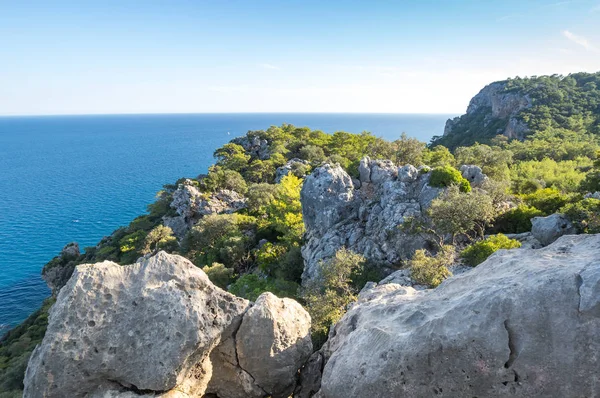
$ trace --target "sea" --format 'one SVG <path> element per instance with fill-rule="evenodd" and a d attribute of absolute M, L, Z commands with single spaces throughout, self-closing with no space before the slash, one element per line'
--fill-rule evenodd
<path fill-rule="evenodd" d="M 205 172 L 214 161 L 213 151 L 230 140 L 251 130 L 265 129 L 272 125 L 287 123 L 327 132 L 344 131 L 357 133 L 367 131 L 389 140 L 398 139 L 402 132 L 427 143 L 435 135 L 441 135 L 446 120 L 457 115 L 422 114 L 306 114 L 263 113 L 259 114 L 187 114 L 0 117 L 0 335 L 23 320 L 51 294 L 40 276 L 42 266 L 59 253 L 66 243 L 76 241 L 83 247 L 95 245 L 100 239 L 144 212 L 162 186 L 183 177 L 193 177 Z"/>

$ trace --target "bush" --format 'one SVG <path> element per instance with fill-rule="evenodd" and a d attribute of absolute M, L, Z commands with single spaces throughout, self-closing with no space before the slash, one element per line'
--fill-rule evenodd
<path fill-rule="evenodd" d="M 580 232 L 585 233 L 600 233 L 600 200 L 592 198 L 588 198 L 578 202 L 569 204 L 560 210 L 567 216 Z"/>
<path fill-rule="evenodd" d="M 143 254 L 157 253 L 160 250 L 172 251 L 177 248 L 177 239 L 173 236 L 173 232 L 171 228 L 163 225 L 159 225 L 150 231 L 145 238 L 141 252 Z"/>
<path fill-rule="evenodd" d="M 207 275 L 212 283 L 219 287 L 223 289 L 227 289 L 228 285 L 233 282 L 233 278 L 234 270 L 230 268 L 226 268 L 223 264 L 219 263 L 214 263 L 210 266 L 204 266 L 202 269 Z"/>
<path fill-rule="evenodd" d="M 484 261 L 493 253 L 500 249 L 509 249 L 521 247 L 521 243 L 517 240 L 511 239 L 502 234 L 498 234 L 489 237 L 484 240 L 472 244 L 461 252 L 461 257 L 467 265 L 476 266 Z"/>
<path fill-rule="evenodd" d="M 296 298 L 299 286 L 298 284 L 293 282 L 275 278 L 269 278 L 252 273 L 243 275 L 229 287 L 229 292 L 243 298 L 254 301 L 263 293 L 268 291 L 279 297 L 283 297 Z"/>
<path fill-rule="evenodd" d="M 569 197 L 563 194 L 556 188 L 545 188 L 522 196 L 523 201 L 528 205 L 537 209 L 544 213 L 544 215 L 549 215 L 554 213 L 567 204 Z"/>
<path fill-rule="evenodd" d="M 248 190 L 246 181 L 239 172 L 232 170 L 224 169 L 218 166 L 213 166 L 209 168 L 209 174 L 200 182 L 203 189 L 213 192 L 223 189 L 232 190 L 244 195 Z"/>
<path fill-rule="evenodd" d="M 308 282 L 303 292 L 303 297 L 312 320 L 312 334 L 314 347 L 318 349 L 326 340 L 330 326 L 338 321 L 345 312 L 347 305 L 356 299 L 357 289 L 352 286 L 352 275 L 360 271 L 364 266 L 366 261 L 364 257 L 342 247 L 336 252 L 335 257 L 320 263 L 318 276 Z"/>
<path fill-rule="evenodd" d="M 462 177 L 461 173 L 456 169 L 450 166 L 445 166 L 441 167 L 438 167 L 432 170 L 429 185 L 433 187 L 448 187 L 452 185 L 458 185 L 461 192 L 471 192 L 471 187 L 469 181 Z"/>
<path fill-rule="evenodd" d="M 520 204 L 519 206 L 499 216 L 494 222 L 494 226 L 493 231 L 505 233 L 522 233 L 531 231 L 532 225 L 531 220 L 532 218 L 545 215 L 544 213 L 534 207 L 523 204 Z"/>
<path fill-rule="evenodd" d="M 452 274 L 447 268 L 454 260 L 455 255 L 453 246 L 446 245 L 434 256 L 429 255 L 425 249 L 417 250 L 412 258 L 409 262 L 409 266 L 411 271 L 411 278 L 420 284 L 427 285 L 434 288 L 436 287 Z"/>

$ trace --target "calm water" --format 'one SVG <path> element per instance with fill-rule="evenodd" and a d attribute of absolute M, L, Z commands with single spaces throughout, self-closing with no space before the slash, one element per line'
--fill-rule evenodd
<path fill-rule="evenodd" d="M 426 142 L 434 135 L 442 134 L 445 120 L 453 115 L 329 114 L 199 114 L 193 115 L 63 116 L 41 117 L 0 117 L 0 331 L 21 321 L 37 308 L 49 292 L 40 276 L 41 267 L 60 251 L 67 242 L 78 241 L 81 247 L 94 245 L 103 237 L 143 212 L 163 184 L 171 183 L 181 177 L 193 177 L 204 172 L 213 161 L 212 154 L 214 150 L 234 137 L 251 130 L 262 129 L 285 122 L 330 132 L 341 130 L 352 132 L 370 131 L 379 136 L 392 140 L 398 138 L 402 132 Z"/>

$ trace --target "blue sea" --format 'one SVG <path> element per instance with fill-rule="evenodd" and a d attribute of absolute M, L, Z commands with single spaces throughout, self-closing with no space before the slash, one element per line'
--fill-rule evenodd
<path fill-rule="evenodd" d="M 39 275 L 43 265 L 56 255 L 67 242 L 76 241 L 83 247 L 95 245 L 100 239 L 144 212 L 164 184 L 175 182 L 179 177 L 193 177 L 205 172 L 213 162 L 212 154 L 216 148 L 249 130 L 265 129 L 272 125 L 290 123 L 330 132 L 341 131 L 357 132 L 368 131 L 390 140 L 398 139 L 402 132 L 426 142 L 433 136 L 442 134 L 445 121 L 454 115 L 361 114 L 204 114 L 0 117 L 0 333 L 17 324 L 33 312 L 50 293 Z"/>

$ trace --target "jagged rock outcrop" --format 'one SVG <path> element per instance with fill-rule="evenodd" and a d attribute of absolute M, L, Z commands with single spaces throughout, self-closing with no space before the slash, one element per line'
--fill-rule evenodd
<path fill-rule="evenodd" d="M 369 289 L 336 325 L 322 351 L 325 360 L 320 391 L 316 396 L 321 398 L 356 397 L 586 397 L 597 396 L 597 374 L 600 341 L 597 337 L 600 320 L 600 235 L 561 236 L 553 245 L 540 249 L 500 250 L 472 270 L 447 280 L 435 289 L 420 291 L 394 284 L 386 284 Z"/>
<path fill-rule="evenodd" d="M 481 167 L 474 165 L 463 165 L 460 167 L 460 171 L 463 178 L 467 179 L 472 187 L 481 187 L 485 183 L 488 178 L 482 171 Z"/>
<path fill-rule="evenodd" d="M 365 158 L 360 161 L 359 169 L 361 186 L 356 190 L 351 177 L 338 165 L 334 166 L 327 164 L 314 170 L 305 180 L 301 193 L 303 217 L 306 229 L 306 242 L 302 249 L 305 265 L 303 280 L 315 278 L 320 261 L 332 257 L 339 248 L 346 246 L 370 260 L 383 266 L 394 265 L 412 255 L 415 250 L 426 246 L 426 240 L 420 236 L 403 232 L 399 227 L 408 217 L 421 217 L 431 202 L 442 190 L 428 186 L 429 173 L 420 173 L 412 166 L 403 166 L 399 168 L 390 161 L 372 160 Z"/>
<path fill-rule="evenodd" d="M 302 172 L 297 177 L 303 177 L 307 174 L 304 174 L 311 164 L 307 161 L 302 159 L 296 158 L 292 158 L 294 159 L 289 160 L 285 165 L 281 166 L 276 169 L 276 174 L 275 183 L 278 183 L 286 176 L 291 172 L 298 170 Z"/>
<path fill-rule="evenodd" d="M 246 198 L 242 195 L 234 191 L 225 189 L 219 191 L 215 193 L 204 193 L 200 191 L 192 180 L 186 180 L 180 184 L 173 194 L 173 198 L 170 207 L 176 211 L 178 216 L 173 217 L 167 216 L 163 217 L 163 224 L 171 228 L 175 236 L 179 238 L 183 237 L 188 230 L 202 217 L 206 215 L 213 214 L 233 213 L 246 207 Z"/>
<path fill-rule="evenodd" d="M 60 289 L 68 280 L 72 274 L 75 267 L 75 260 L 77 260 L 80 255 L 80 250 L 78 242 L 71 242 L 64 247 L 59 255 L 46 264 L 42 270 L 42 278 L 51 290 L 54 295 L 57 294 Z"/>
<path fill-rule="evenodd" d="M 518 117 L 519 112 L 532 106 L 531 99 L 526 95 L 521 94 L 517 92 L 505 92 L 506 82 L 495 82 L 486 86 L 475 96 L 471 99 L 465 115 L 448 120 L 445 125 L 444 136 L 448 136 L 456 132 L 457 129 L 462 130 L 462 125 L 467 124 L 476 119 L 478 115 L 486 115 L 477 120 L 481 119 L 481 125 L 476 127 L 484 130 L 493 125 L 495 129 L 491 135 L 502 134 L 509 138 L 523 139 L 525 135 L 529 130 L 528 126 Z"/>
<path fill-rule="evenodd" d="M 576 229 L 567 217 L 562 214 L 556 213 L 546 217 L 535 217 L 531 219 L 532 227 L 531 233 L 536 240 L 540 242 L 543 247 L 550 244 L 563 235 L 578 233 Z"/>
<path fill-rule="evenodd" d="M 50 312 L 48 329 L 43 341 L 33 352 L 25 376 L 25 397 L 78 397 L 87 395 L 97 397 L 126 397 L 133 393 L 151 396 L 201 396 L 206 393 L 213 393 L 223 397 L 262 397 L 266 395 L 277 397 L 294 389 L 296 373 L 313 351 L 309 336 L 310 318 L 300 305 L 290 299 L 280 299 L 268 293 L 260 296 L 255 305 L 246 300 L 234 296 L 214 286 L 203 271 L 183 257 L 160 253 L 133 265 L 123 266 L 110 262 L 78 266 L 69 282 L 64 286 Z"/>
<path fill-rule="evenodd" d="M 247 153 L 253 157 L 262 160 L 266 160 L 270 158 L 269 143 L 267 140 L 260 137 L 249 132 L 247 135 L 233 139 L 231 142 L 235 143 L 242 146 Z"/>

